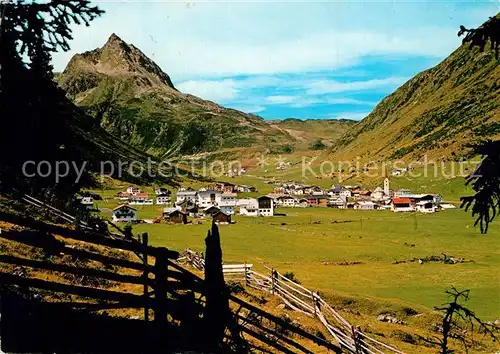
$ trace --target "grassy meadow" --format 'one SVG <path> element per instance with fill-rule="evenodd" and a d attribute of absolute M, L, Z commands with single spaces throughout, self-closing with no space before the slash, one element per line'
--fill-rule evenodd
<path fill-rule="evenodd" d="M 449 210 L 432 215 L 412 214 L 397 214 L 387 211 L 368 211 L 340 210 L 325 208 L 284 208 L 277 211 L 287 215 L 267 218 L 256 218 L 234 215 L 235 224 L 220 226 L 224 258 L 227 263 L 253 263 L 256 270 L 265 272 L 263 264 L 274 267 L 283 273 L 290 271 L 306 286 L 328 296 L 351 296 L 414 306 L 423 306 L 430 308 L 446 301 L 444 291 L 451 286 L 472 291 L 469 306 L 482 318 L 490 320 L 500 318 L 500 225 L 493 224 L 487 235 L 481 235 L 469 213 L 459 210 Z M 200 251 L 204 251 L 204 240 L 211 221 L 206 220 L 200 225 L 141 224 L 134 226 L 134 233 L 148 232 L 152 244 L 180 251 L 188 247 Z M 429 262 L 421 265 L 417 262 L 392 263 L 443 254 L 466 259 L 464 263 L 454 264 L 445 264 L 441 262 Z M 153 218 L 161 214 L 162 206 L 143 206 L 137 208 L 141 219 Z M 109 198 L 117 191 L 104 191 L 106 201 L 98 202 L 105 215 L 109 215 L 108 211 L 118 202 Z M 354 262 L 359 264 L 340 265 L 339 262 Z"/>

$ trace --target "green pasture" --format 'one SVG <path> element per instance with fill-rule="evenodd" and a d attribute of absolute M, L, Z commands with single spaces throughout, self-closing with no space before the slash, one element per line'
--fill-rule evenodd
<path fill-rule="evenodd" d="M 264 271 L 263 263 L 273 267 L 282 272 L 292 271 L 303 284 L 312 289 L 331 296 L 344 295 L 390 300 L 399 303 L 422 305 L 430 308 L 445 301 L 444 291 L 451 286 L 471 290 L 470 307 L 486 320 L 500 318 L 500 249 L 499 244 L 500 226 L 494 223 L 487 235 L 482 235 L 473 225 L 473 218 L 462 210 L 449 210 L 432 215 L 412 214 L 397 214 L 387 211 L 368 211 L 338 210 L 325 208 L 277 209 L 287 215 L 268 218 L 234 217 L 235 224 L 220 226 L 224 260 L 229 263 L 252 262 L 257 270 Z M 206 220 L 202 225 L 192 225 L 142 224 L 134 226 L 134 233 L 148 232 L 152 244 L 180 251 L 189 247 L 199 251 L 204 251 L 204 238 L 210 226 L 210 220 Z M 420 265 L 418 261 L 398 264 L 392 262 L 442 255 L 465 258 L 465 263 L 453 264 L 431 262 Z M 139 207 L 139 218 L 151 218 L 158 215 L 161 208 L 154 206 Z M 337 265 L 345 261 L 362 263 L 351 265 Z"/>

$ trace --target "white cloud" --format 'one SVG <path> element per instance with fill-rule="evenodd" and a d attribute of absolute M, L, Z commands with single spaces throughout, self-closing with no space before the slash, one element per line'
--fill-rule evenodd
<path fill-rule="evenodd" d="M 399 77 L 391 77 L 383 79 L 374 79 L 365 81 L 343 82 L 332 80 L 323 80 L 310 83 L 307 87 L 307 93 L 313 95 L 331 93 L 337 93 L 355 91 L 370 90 L 398 86 L 407 81 L 407 78 Z"/>
<path fill-rule="evenodd" d="M 223 80 L 191 80 L 182 82 L 175 87 L 182 92 L 191 94 L 207 100 L 211 100 L 220 103 L 227 102 L 233 100 L 238 96 L 239 92 L 236 86 L 236 81 L 229 79 Z"/>
<path fill-rule="evenodd" d="M 257 113 L 262 112 L 266 110 L 266 107 L 264 106 L 257 105 L 253 106 L 243 105 L 235 105 L 237 106 L 231 105 L 231 108 L 247 113 Z"/>
<path fill-rule="evenodd" d="M 270 96 L 266 98 L 266 101 L 271 104 L 287 104 L 292 102 L 296 100 L 297 97 L 293 96 L 285 95 L 276 95 L 274 96 Z"/>
<path fill-rule="evenodd" d="M 81 26 L 76 27 L 71 53 L 55 54 L 54 61 L 57 70 L 62 70 L 73 53 L 96 48 L 104 43 L 111 32 L 115 32 L 128 42 L 133 43 L 159 64 L 175 81 L 206 77 L 216 77 L 238 75 L 268 75 L 332 69 L 351 66 L 367 55 L 385 55 L 398 54 L 443 57 L 460 44 L 460 39 L 455 35 L 459 24 L 469 25 L 468 8 L 446 3 L 403 3 L 319 2 L 315 3 L 295 2 L 280 3 L 244 2 L 165 2 L 142 1 L 138 2 L 102 2 L 97 4 L 109 11 L 88 28 Z M 490 14 L 495 12 L 493 4 L 475 4 L 477 14 Z"/>

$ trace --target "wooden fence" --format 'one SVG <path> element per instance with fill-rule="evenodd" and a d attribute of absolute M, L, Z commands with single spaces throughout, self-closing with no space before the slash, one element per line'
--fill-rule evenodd
<path fill-rule="evenodd" d="M 71 284 L 0 272 L 0 278 L 3 285 L 11 284 L 24 289 L 34 288 L 44 292 L 79 297 L 78 302 L 73 300 L 57 303 L 64 307 L 56 311 L 64 312 L 68 309 L 91 314 L 99 311 L 124 308 L 143 310 L 143 315 L 135 320 L 143 324 L 130 331 L 120 323 L 120 329 L 113 332 L 114 325 L 95 321 L 84 322 L 80 338 L 77 328 L 80 323 L 59 324 L 72 318 L 73 312 L 60 320 L 56 315 L 51 323 L 29 327 L 31 315 L 23 317 L 7 310 L 12 307 L 4 303 L 1 325 L 5 330 L 2 335 L 2 346 L 7 351 L 17 352 L 92 351 L 97 347 L 105 352 L 165 352 L 164 339 L 168 337 L 173 346 L 177 337 L 193 336 L 191 342 L 196 343 L 204 329 L 202 320 L 205 303 L 206 284 L 202 278 L 190 272 L 178 264 L 177 260 L 185 260 L 199 269 L 204 269 L 205 261 L 199 254 L 189 252 L 181 258 L 178 252 L 159 247 L 151 247 L 148 243 L 148 235 L 144 234 L 137 238 L 125 238 L 122 230 L 117 234 L 100 234 L 88 227 L 76 230 L 58 225 L 51 225 L 26 217 L 0 212 L 0 220 L 25 227 L 26 231 L 14 230 L 0 233 L 0 237 L 38 247 L 54 241 L 58 245 L 51 250 L 56 257 L 61 254 L 97 262 L 105 266 L 98 269 L 65 264 L 56 264 L 50 261 L 35 260 L 0 254 L 0 262 L 29 269 L 57 272 L 67 279 L 63 274 L 97 278 L 119 283 L 136 285 L 133 293 L 112 290 L 93 285 Z M 232 310 L 232 322 L 226 330 L 226 343 L 234 343 L 236 335 L 242 335 L 250 346 L 265 352 L 275 350 L 285 353 L 315 353 L 311 348 L 319 347 L 336 353 L 342 352 L 340 347 L 291 324 L 234 296 L 228 295 Z M 130 253 L 131 257 L 120 258 L 70 246 L 55 239 L 52 235 Z M 224 276 L 250 279 L 253 272 L 251 264 L 224 266 Z M 31 205 L 48 210 L 70 224 L 75 223 L 76 218 L 31 197 L 25 201 Z M 110 332 L 116 333 L 116 338 L 123 337 L 108 348 L 99 342 L 115 337 L 103 335 Z M 26 340 L 26 327 L 29 333 L 43 333 L 41 342 L 36 339 Z M 134 271 L 121 274 L 112 271 L 106 267 L 117 267 Z M 68 334 L 62 340 L 56 328 Z M 1 296 L 2 301 L 6 301 L 10 296 Z M 49 310 L 49 321 L 54 310 Z M 134 256 L 140 261 L 133 261 Z M 158 331 L 165 331 L 162 336 Z M 77 342 L 80 347 L 73 347 Z"/>
<path fill-rule="evenodd" d="M 286 277 L 274 269 L 264 266 L 269 271 L 269 275 L 265 275 L 258 272 L 253 269 L 252 265 L 247 266 L 241 264 L 237 265 L 223 265 L 227 269 L 233 270 L 223 274 L 240 275 L 248 287 L 268 292 L 274 295 L 279 296 L 288 307 L 296 311 L 311 317 L 317 317 L 325 327 L 329 333 L 341 347 L 345 351 L 358 354 L 362 353 L 372 354 L 391 353 L 404 354 L 404 353 L 365 334 L 357 327 L 352 325 L 345 319 L 334 309 L 317 293 L 310 290 Z M 189 249 L 183 253 L 183 257 L 179 258 L 181 262 L 187 262 L 199 270 L 203 270 L 204 262 L 202 255 Z"/>

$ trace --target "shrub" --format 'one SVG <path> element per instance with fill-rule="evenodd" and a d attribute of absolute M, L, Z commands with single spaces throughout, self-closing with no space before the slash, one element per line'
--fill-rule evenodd
<path fill-rule="evenodd" d="M 417 340 L 414 336 L 409 333 L 399 330 L 397 330 L 392 333 L 392 337 L 396 338 L 403 342 L 411 344 L 417 344 L 418 341 Z"/>
<path fill-rule="evenodd" d="M 294 282 L 298 284 L 300 284 L 300 282 L 297 278 L 295 274 L 292 272 L 287 272 L 283 274 L 284 276 L 285 277 Z"/>
<path fill-rule="evenodd" d="M 313 150 L 323 150 L 326 146 L 321 139 L 316 139 L 310 146 L 310 148 Z"/>

